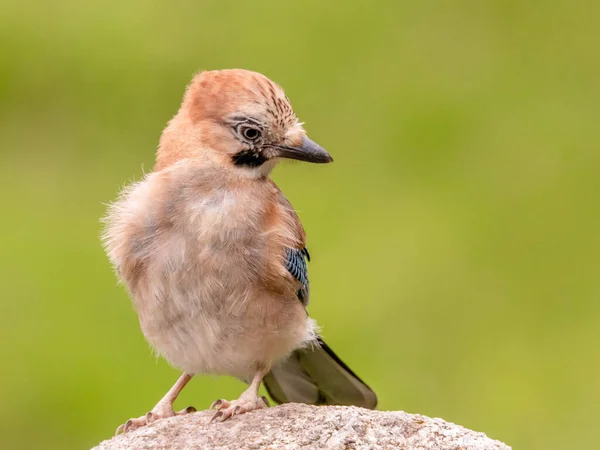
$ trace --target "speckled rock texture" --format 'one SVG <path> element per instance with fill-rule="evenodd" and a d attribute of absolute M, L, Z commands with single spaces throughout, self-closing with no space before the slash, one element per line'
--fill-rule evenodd
<path fill-rule="evenodd" d="M 501 442 L 489 438 L 483 433 L 472 431 L 440 419 L 396 411 L 386 412 L 339 406 L 319 407 L 297 404 L 287 404 L 245 414 L 222 423 L 209 423 L 213 411 L 200 411 L 193 414 L 166 419 L 102 442 L 93 450 L 136 449 L 233 449 L 237 450 L 256 449 L 288 450 L 303 449 L 414 449 L 459 450 L 492 449 L 505 450 L 511 448 Z"/>

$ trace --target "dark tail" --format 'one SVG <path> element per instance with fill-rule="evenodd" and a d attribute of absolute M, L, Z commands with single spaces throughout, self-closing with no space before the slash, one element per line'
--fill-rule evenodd
<path fill-rule="evenodd" d="M 375 408 L 377 404 L 376 394 L 347 366 L 342 362 L 319 336 L 316 342 L 306 348 L 296 350 L 286 359 L 278 363 L 266 376 L 263 381 L 270 396 L 278 403 L 296 402 L 317 405 L 353 405 L 371 409 Z"/>

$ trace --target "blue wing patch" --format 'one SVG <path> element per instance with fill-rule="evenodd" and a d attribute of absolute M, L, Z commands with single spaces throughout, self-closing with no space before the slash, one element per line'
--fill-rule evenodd
<path fill-rule="evenodd" d="M 286 267 L 290 274 L 302 284 L 302 288 L 298 290 L 297 295 L 300 301 L 305 305 L 307 305 L 309 301 L 309 286 L 307 262 L 310 261 L 310 256 L 306 247 L 301 250 L 288 248 L 286 258 Z"/>

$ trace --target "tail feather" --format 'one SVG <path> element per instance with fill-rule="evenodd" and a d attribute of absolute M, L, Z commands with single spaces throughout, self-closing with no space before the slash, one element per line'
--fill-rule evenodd
<path fill-rule="evenodd" d="M 377 406 L 377 395 L 327 346 L 320 336 L 312 346 L 294 351 L 289 357 L 276 365 L 263 380 L 269 395 L 278 403 L 297 402 L 318 405 L 353 405 L 373 409 Z"/>

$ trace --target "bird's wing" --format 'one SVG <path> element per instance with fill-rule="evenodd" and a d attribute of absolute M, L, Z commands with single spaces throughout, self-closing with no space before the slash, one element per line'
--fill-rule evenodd
<path fill-rule="evenodd" d="M 309 346 L 297 349 L 285 359 L 277 363 L 265 377 L 263 382 L 270 395 L 277 403 L 298 402 L 310 404 L 353 405 L 375 409 L 377 402 L 376 394 L 345 364 L 336 355 L 321 338 L 317 337 Z M 285 266 L 288 271 L 299 283 L 298 298 L 306 307 L 309 299 L 309 284 L 307 266 L 310 256 L 306 248 L 304 231 L 297 215 L 286 198 L 279 192 L 279 203 L 287 214 L 287 221 L 297 239 L 298 246 L 285 248 Z"/>
<path fill-rule="evenodd" d="M 283 253 L 285 267 L 287 270 L 298 283 L 297 297 L 304 306 L 308 305 L 309 299 L 309 284 L 307 263 L 310 261 L 310 256 L 306 247 L 306 235 L 299 218 L 292 206 L 275 184 L 271 182 L 274 190 L 277 192 L 277 200 L 283 212 L 283 221 L 289 234 L 295 238 L 288 246 L 281 249 Z"/>

